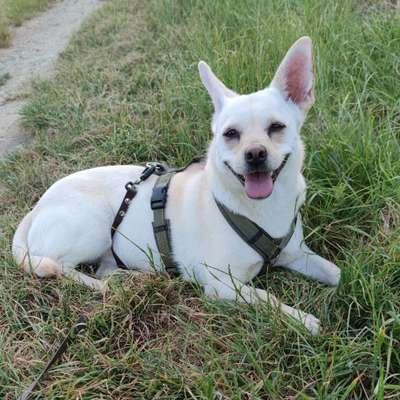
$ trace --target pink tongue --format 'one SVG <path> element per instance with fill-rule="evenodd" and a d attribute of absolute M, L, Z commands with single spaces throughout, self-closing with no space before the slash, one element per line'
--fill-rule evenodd
<path fill-rule="evenodd" d="M 273 187 L 273 183 L 271 175 L 266 173 L 252 173 L 254 174 L 249 174 L 245 176 L 245 190 L 248 197 L 255 199 L 264 198 L 268 197 L 272 193 Z"/>

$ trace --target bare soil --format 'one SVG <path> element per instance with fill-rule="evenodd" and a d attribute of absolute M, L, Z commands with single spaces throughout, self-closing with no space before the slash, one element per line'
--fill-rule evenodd
<path fill-rule="evenodd" d="M 13 39 L 11 47 L 7 49 L 0 49 L 0 159 L 10 152 L 16 149 L 29 140 L 30 136 L 19 124 L 20 112 L 27 100 L 30 88 L 30 83 L 33 78 L 48 78 L 54 70 L 58 55 L 64 50 L 71 36 L 91 13 L 105 2 L 98 0 L 63 0 L 56 3 L 46 11 L 38 16 L 29 20 L 13 32 Z"/>

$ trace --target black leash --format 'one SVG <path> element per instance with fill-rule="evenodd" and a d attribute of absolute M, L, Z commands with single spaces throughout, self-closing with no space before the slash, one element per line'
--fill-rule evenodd
<path fill-rule="evenodd" d="M 46 365 L 37 377 L 32 383 L 16 400 L 27 400 L 32 396 L 33 392 L 40 382 L 44 376 L 49 370 L 61 357 L 65 352 L 70 344 L 76 337 L 81 331 L 85 329 L 87 325 L 87 321 L 84 316 L 80 316 L 61 343 L 55 351 L 49 360 Z"/>

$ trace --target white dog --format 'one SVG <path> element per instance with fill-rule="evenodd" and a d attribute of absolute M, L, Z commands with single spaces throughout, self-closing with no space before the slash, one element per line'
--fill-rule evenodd
<path fill-rule="evenodd" d="M 299 132 L 306 115 L 314 100 L 312 50 L 310 37 L 303 37 L 298 40 L 287 53 L 269 87 L 248 95 L 239 95 L 226 87 L 213 73 L 206 63 L 199 62 L 200 77 L 212 100 L 215 110 L 212 125 L 213 137 L 205 163 L 194 164 L 173 177 L 168 192 L 167 216 L 170 221 L 173 256 L 183 278 L 200 283 L 207 295 L 223 299 L 236 299 L 252 303 L 263 300 L 301 322 L 314 334 L 319 331 L 319 319 L 281 303 L 270 293 L 247 284 L 256 276 L 263 263 L 259 254 L 243 241 L 227 222 L 216 205 L 215 199 L 234 212 L 245 216 L 259 225 L 273 237 L 284 237 L 305 198 L 306 185 L 302 173 L 304 151 Z M 141 166 L 108 166 L 77 172 L 58 181 L 47 190 L 33 210 L 23 219 L 16 232 L 13 242 L 13 254 L 18 264 L 40 277 L 66 275 L 94 288 L 103 289 L 104 281 L 80 273 L 74 268 L 81 263 L 101 262 L 97 278 L 104 277 L 117 268 L 111 250 L 110 228 L 125 192 L 125 183 L 137 179 L 143 170 Z M 153 218 L 149 200 L 157 176 L 153 176 L 138 186 L 138 193 L 132 202 L 114 240 L 114 250 L 128 267 L 136 270 L 147 271 L 155 267 L 162 268 L 151 224 Z M 329 285 L 336 286 L 340 278 L 340 271 L 335 265 L 312 252 L 304 243 L 301 221 L 298 217 L 294 234 L 279 256 L 275 263 Z M 282 164 L 287 154 L 291 154 L 274 183 L 271 176 Z"/>

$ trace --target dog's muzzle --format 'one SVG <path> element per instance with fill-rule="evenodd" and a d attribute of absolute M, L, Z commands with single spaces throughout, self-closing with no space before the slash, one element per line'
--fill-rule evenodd
<path fill-rule="evenodd" d="M 272 192 L 274 184 L 280 173 L 283 169 L 291 153 L 287 153 L 282 162 L 278 168 L 274 170 L 270 171 L 262 169 L 257 169 L 248 173 L 247 175 L 242 175 L 237 173 L 226 160 L 224 163 L 227 167 L 243 186 L 248 197 L 254 199 L 264 199 L 268 197 Z"/>

